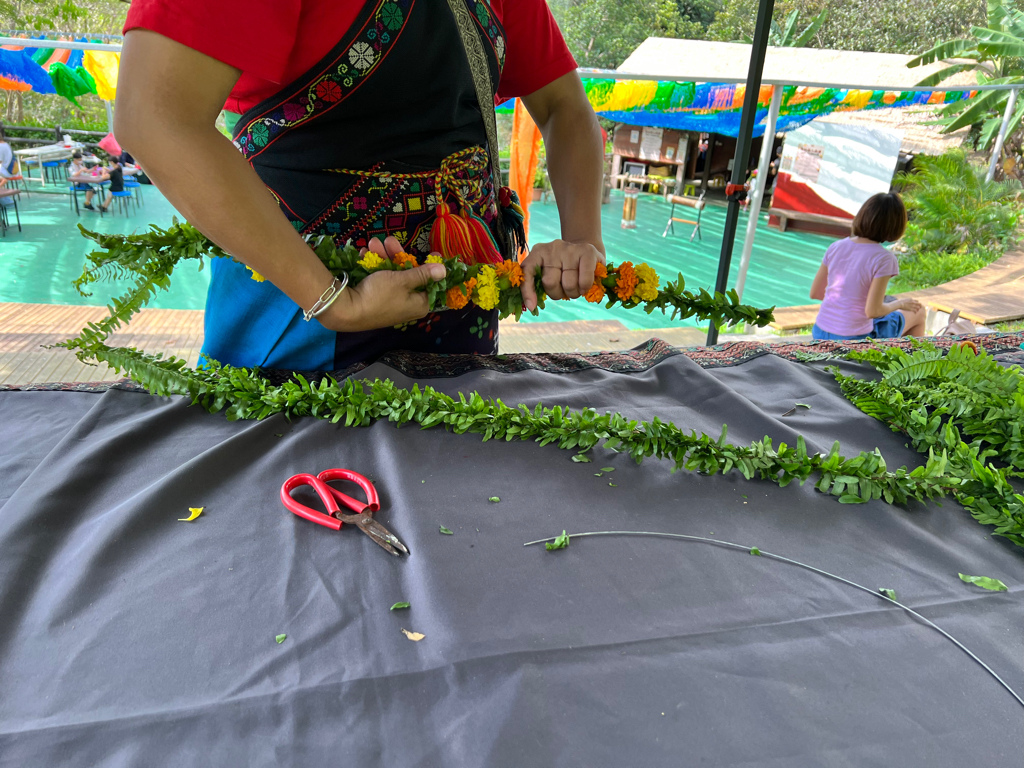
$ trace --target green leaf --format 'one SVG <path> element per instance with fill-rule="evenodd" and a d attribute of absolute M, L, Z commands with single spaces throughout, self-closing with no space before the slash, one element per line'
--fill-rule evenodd
<path fill-rule="evenodd" d="M 389 610 L 393 611 L 401 609 L 410 609 L 410 602 L 401 601 L 395 603 L 391 606 Z"/>
<path fill-rule="evenodd" d="M 1007 591 L 1007 586 L 1000 580 L 987 577 L 966 575 L 961 573 L 958 575 L 962 581 L 978 586 L 991 591 Z"/>
<path fill-rule="evenodd" d="M 601 477 L 604 475 L 601 473 L 595 473 L 594 476 L 597 477 Z"/>
<path fill-rule="evenodd" d="M 571 458 L 572 461 L 578 463 L 590 463 L 592 460 L 585 454 L 581 453 L 573 456 Z"/>
<path fill-rule="evenodd" d="M 755 546 L 750 549 L 750 554 L 753 555 L 757 556 L 761 556 L 761 552 L 758 547 Z"/>
<path fill-rule="evenodd" d="M 801 407 L 807 409 L 811 409 L 812 406 L 808 404 L 802 403 L 795 403 L 795 407 Z"/>
<path fill-rule="evenodd" d="M 440 525 L 439 528 L 439 532 L 442 534 L 449 535 L 453 535 L 453 531 L 442 525 Z"/>
<path fill-rule="evenodd" d="M 617 487 L 617 484 L 610 482 L 607 484 L 611 487 Z"/>
<path fill-rule="evenodd" d="M 281 644 L 282 643 L 286 640 L 287 636 L 287 634 L 278 634 L 275 638 L 277 644 Z"/>
<path fill-rule="evenodd" d="M 839 499 L 839 503 L 844 504 L 858 504 L 865 503 L 865 500 L 860 497 L 853 494 L 844 494 Z"/>
<path fill-rule="evenodd" d="M 615 470 L 615 468 L 613 467 L 605 467 L 600 469 L 603 472 L 611 472 Z"/>
<path fill-rule="evenodd" d="M 562 534 L 554 539 L 554 541 L 548 542 L 545 543 L 545 548 L 550 551 L 567 548 L 569 541 L 569 537 L 564 529 Z"/>
<path fill-rule="evenodd" d="M 895 591 L 891 589 L 885 588 L 879 588 L 879 593 L 885 596 L 891 600 L 895 601 L 897 600 L 897 596 Z"/>
<path fill-rule="evenodd" d="M 501 501 L 500 497 L 496 496 L 489 497 L 489 502 L 496 503 L 500 502 Z"/>

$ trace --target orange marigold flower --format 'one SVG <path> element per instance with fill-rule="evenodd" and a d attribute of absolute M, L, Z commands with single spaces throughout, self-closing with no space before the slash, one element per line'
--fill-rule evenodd
<path fill-rule="evenodd" d="M 398 252 L 391 257 L 394 264 L 400 269 L 405 269 L 415 267 L 417 266 L 417 260 L 415 256 L 404 252 Z"/>
<path fill-rule="evenodd" d="M 476 278 L 471 278 L 463 284 L 452 287 L 446 293 L 446 304 L 449 309 L 462 309 L 467 305 L 470 296 L 476 284 Z"/>
<path fill-rule="evenodd" d="M 614 291 L 621 301 L 627 301 L 631 299 L 638 283 L 638 278 L 631 262 L 623 262 L 617 269 L 618 274 Z"/>
<path fill-rule="evenodd" d="M 605 298 L 605 287 L 598 281 L 597 280 L 587 291 L 584 296 L 587 301 L 593 303 L 599 303 Z"/>
<path fill-rule="evenodd" d="M 521 285 L 524 277 L 522 270 L 518 262 L 511 260 L 506 260 L 499 264 L 494 266 L 499 279 L 504 276 L 508 277 L 510 286 L 517 287 Z"/>

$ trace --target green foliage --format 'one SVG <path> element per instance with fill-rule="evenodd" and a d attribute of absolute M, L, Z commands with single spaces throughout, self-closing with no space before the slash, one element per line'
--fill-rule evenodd
<path fill-rule="evenodd" d="M 676 0 L 550 0 L 550 7 L 558 22 L 570 50 L 580 67 L 617 68 L 648 36 L 688 38 L 702 37 L 704 29 L 702 23 L 681 16 Z M 698 18 L 704 17 L 709 9 L 707 4 L 694 3 L 692 7 Z"/>
<path fill-rule="evenodd" d="M 942 455 L 949 474 L 961 480 L 951 493 L 981 523 L 995 527 L 994 533 L 1024 547 L 1024 499 L 1010 479 L 1024 477 L 1024 376 L 1018 367 L 1004 368 L 983 350 L 976 354 L 970 349 L 955 345 L 945 355 L 933 345 L 922 343 L 911 354 L 898 348 L 873 348 L 849 353 L 848 358 L 872 364 L 882 375 L 881 380 L 863 380 L 834 371 L 843 393 L 861 410 L 909 437 L 915 449 L 930 456 Z"/>
<path fill-rule="evenodd" d="M 824 9 L 814 17 L 805 29 L 798 32 L 797 27 L 799 16 L 799 9 L 794 8 L 787 18 L 784 26 L 779 24 L 773 17 L 770 26 L 770 31 L 768 45 L 778 47 L 804 47 L 810 44 L 828 16 L 828 8 Z M 742 41 L 749 44 L 753 42 L 750 37 L 744 36 Z"/>
<path fill-rule="evenodd" d="M 956 73 L 974 71 L 980 84 L 1024 84 L 1024 13 L 1012 6 L 988 0 L 985 26 L 974 26 L 957 37 L 937 43 L 907 65 L 913 67 L 938 61 L 954 61 L 934 74 L 921 80 L 919 85 L 933 85 Z M 1009 92 L 1004 91 L 980 91 L 972 98 L 947 105 L 942 112 L 945 124 L 944 131 L 951 132 L 967 126 L 981 125 L 979 148 L 986 149 L 992 145 L 1000 127 Z M 1020 126 L 1024 113 L 1024 100 L 1019 100 L 1007 128 L 1007 135 L 1012 136 Z"/>
<path fill-rule="evenodd" d="M 903 195 L 912 223 L 904 237 L 905 244 L 913 250 L 968 253 L 980 247 L 1006 246 L 1015 233 L 1019 218 L 1019 200 L 1022 188 L 1018 180 L 985 181 L 985 169 L 970 164 L 963 149 L 954 149 L 936 157 L 922 156 L 916 159 L 913 173 L 900 173 L 895 181 L 903 187 Z"/>
<path fill-rule="evenodd" d="M 959 36 L 984 17 L 984 7 L 976 0 L 856 0 L 776 0 L 774 16 L 776 20 L 787 19 L 797 9 L 803 17 L 814 17 L 826 10 L 827 18 L 806 43 L 810 47 L 911 54 L 923 50 L 936 40 Z M 724 6 L 708 30 L 708 37 L 715 40 L 730 41 L 752 36 L 757 14 L 758 0 L 725 0 Z"/>
<path fill-rule="evenodd" d="M 948 252 L 925 250 L 916 250 L 898 254 L 900 274 L 891 279 L 887 291 L 892 294 L 927 288 L 946 283 L 976 271 L 1002 256 L 1005 251 L 1002 247 L 992 248 L 978 247 L 966 252 Z"/>

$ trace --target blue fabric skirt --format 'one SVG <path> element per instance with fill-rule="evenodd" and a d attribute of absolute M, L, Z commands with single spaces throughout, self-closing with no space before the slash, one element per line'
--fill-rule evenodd
<path fill-rule="evenodd" d="M 870 333 L 859 335 L 847 335 L 833 334 L 823 330 L 816 324 L 812 327 L 812 337 L 816 340 L 860 340 L 868 338 L 899 338 L 902 334 L 905 327 L 905 317 L 901 311 L 895 310 L 886 315 L 873 320 L 873 329 Z"/>

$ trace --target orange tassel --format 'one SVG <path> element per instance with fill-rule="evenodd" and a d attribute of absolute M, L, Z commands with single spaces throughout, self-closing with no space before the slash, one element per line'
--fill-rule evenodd
<path fill-rule="evenodd" d="M 503 263 L 503 258 L 489 228 L 483 220 L 467 209 L 463 209 L 462 216 L 467 223 L 473 244 L 472 252 L 477 263 L 498 264 Z"/>
<path fill-rule="evenodd" d="M 461 217 L 452 213 L 444 200 L 438 202 L 435 221 L 431 229 L 430 240 L 432 250 L 440 253 L 447 258 L 458 257 L 466 263 L 473 264 L 474 245 L 468 222 Z"/>

